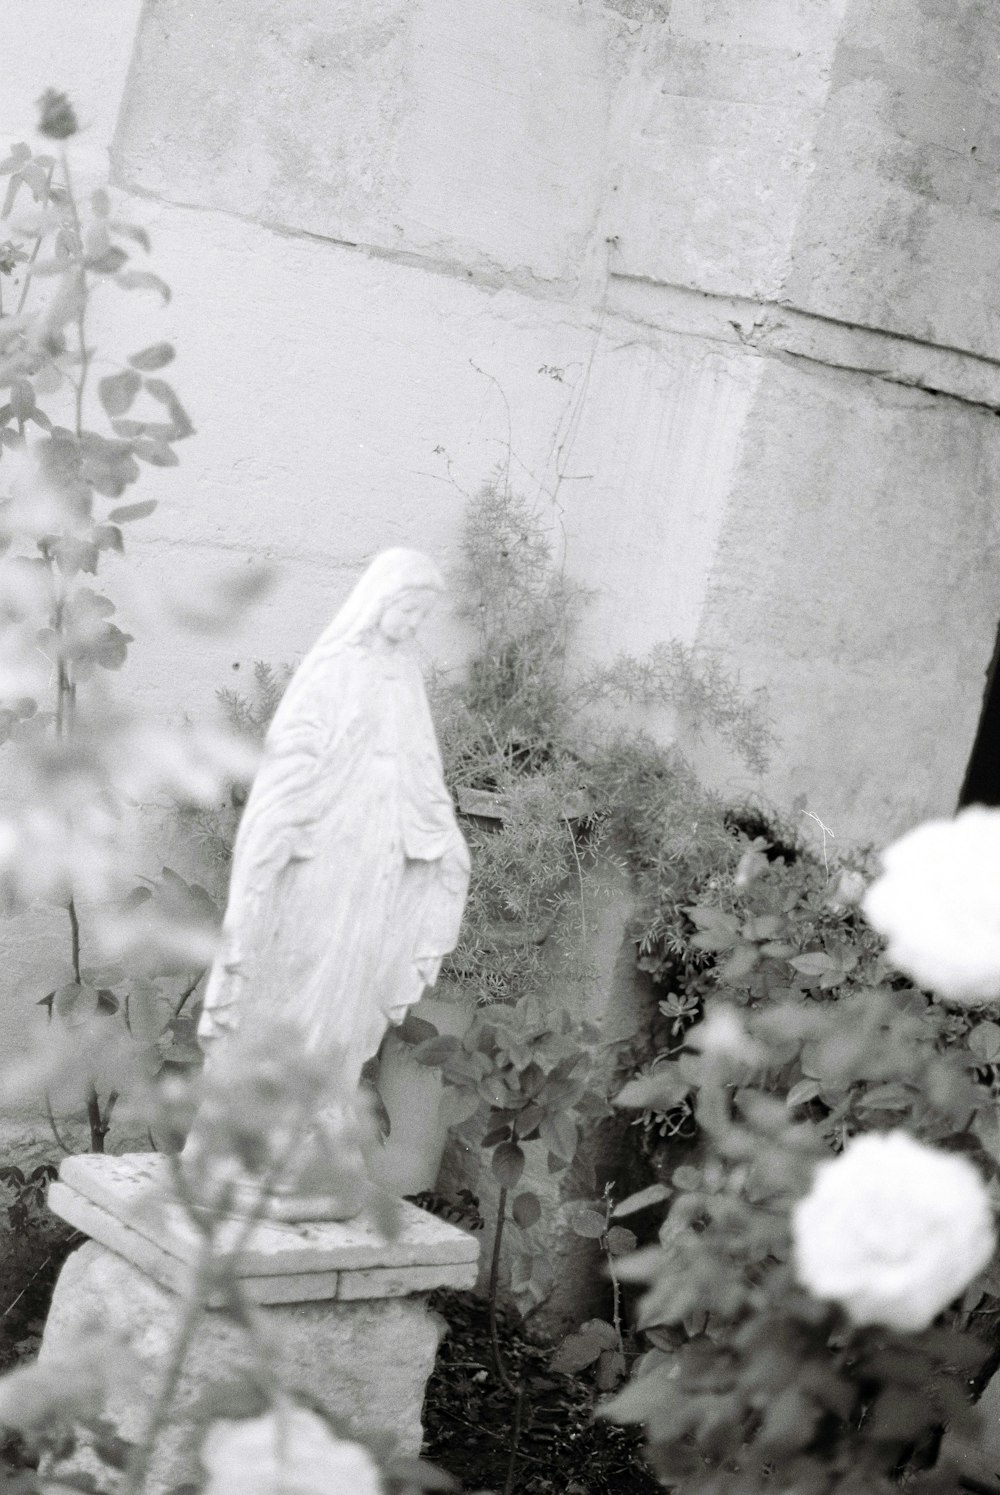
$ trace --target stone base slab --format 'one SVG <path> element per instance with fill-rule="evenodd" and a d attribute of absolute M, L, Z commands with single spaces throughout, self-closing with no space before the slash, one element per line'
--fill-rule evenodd
<path fill-rule="evenodd" d="M 364 1215 L 350 1221 L 260 1221 L 233 1260 L 247 1298 L 261 1304 L 374 1299 L 426 1292 L 441 1286 L 465 1288 L 475 1284 L 478 1243 L 471 1235 L 403 1201 L 400 1234 L 390 1241 L 383 1238 L 370 1218 Z M 104 1246 L 136 1265 L 159 1285 L 174 1292 L 185 1292 L 200 1245 L 200 1236 L 180 1205 L 171 1199 L 169 1162 L 160 1154 L 131 1154 L 120 1157 L 85 1155 L 64 1159 L 58 1180 L 50 1186 L 48 1201 L 53 1212 Z M 235 1218 L 221 1227 L 219 1245 L 222 1253 L 242 1238 L 245 1223 Z"/>
<path fill-rule="evenodd" d="M 220 1227 L 218 1249 L 229 1256 L 245 1296 L 258 1304 L 268 1372 L 286 1392 L 314 1398 L 358 1436 L 378 1435 L 400 1453 L 418 1454 L 422 1441 L 421 1409 L 441 1332 L 441 1320 L 427 1309 L 426 1292 L 439 1286 L 467 1287 L 475 1282 L 478 1242 L 470 1235 L 403 1202 L 399 1235 L 388 1241 L 366 1215 L 347 1221 L 262 1221 L 247 1232 L 247 1222 L 233 1217 Z M 48 1195 L 52 1210 L 92 1238 L 68 1258 L 58 1280 L 40 1351 L 41 1362 L 71 1355 L 74 1340 L 96 1323 L 127 1341 L 139 1367 L 111 1395 L 104 1414 L 124 1439 L 140 1437 L 179 1329 L 184 1298 L 190 1290 L 203 1238 L 172 1195 L 170 1160 L 158 1154 L 67 1157 Z M 206 1420 L 224 1414 L 213 1391 L 260 1371 L 250 1334 L 230 1314 L 210 1311 L 222 1301 L 210 1301 L 199 1320 L 143 1495 L 164 1495 L 180 1484 L 199 1481 L 198 1451 Z M 82 1435 L 68 1463 L 43 1471 L 55 1489 L 61 1476 L 90 1474 L 103 1491 L 118 1488 L 115 1473 L 99 1466 L 91 1438 Z"/>

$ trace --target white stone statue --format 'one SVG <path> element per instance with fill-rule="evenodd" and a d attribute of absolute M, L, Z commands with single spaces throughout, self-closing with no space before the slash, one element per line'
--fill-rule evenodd
<path fill-rule="evenodd" d="M 442 959 L 456 944 L 469 878 L 469 853 L 455 818 L 411 637 L 444 584 L 435 564 L 419 552 L 395 548 L 379 555 L 293 676 L 265 739 L 263 758 L 244 809 L 235 846 L 221 950 L 209 975 L 198 1032 L 209 1065 L 218 1046 L 244 1024 L 294 1023 L 306 1053 L 329 1060 L 345 1102 L 356 1095 L 364 1063 L 376 1053 L 389 1023 L 398 1023 L 438 974 Z"/>

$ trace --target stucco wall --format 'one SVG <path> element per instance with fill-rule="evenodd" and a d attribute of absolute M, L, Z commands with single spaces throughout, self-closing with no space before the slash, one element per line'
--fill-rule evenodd
<path fill-rule="evenodd" d="M 465 500 L 501 463 L 550 523 L 569 570 L 598 590 L 582 643 L 606 654 L 672 637 L 701 642 L 771 697 L 783 744 L 762 784 L 709 747 L 694 747 L 706 773 L 728 789 L 755 788 L 787 805 L 798 795 L 843 839 L 884 836 L 954 804 L 971 745 L 1000 609 L 998 278 L 997 19 L 975 0 L 477 0 L 214 0 L 87 0 L 9 0 L 0 65 L 0 135 L 26 136 L 42 87 L 67 88 L 88 126 L 76 153 L 84 179 L 109 171 L 121 206 L 152 233 L 156 268 L 175 290 L 165 311 L 134 297 L 100 309 L 95 325 L 110 358 L 164 335 L 177 343 L 176 382 L 198 429 L 176 470 L 143 475 L 158 512 L 133 534 L 133 560 L 110 581 L 138 637 L 127 679 L 162 713 L 209 711 L 214 690 L 255 658 L 290 659 L 307 647 L 374 550 L 412 542 L 451 560 Z M 261 557 L 279 567 L 275 589 L 226 642 L 171 632 L 153 596 Z M 10 979 L 26 1004 L 49 946 L 37 920 L 4 930 Z M 426 647 L 440 661 L 458 663 L 464 639 L 443 612 L 426 632 Z"/>

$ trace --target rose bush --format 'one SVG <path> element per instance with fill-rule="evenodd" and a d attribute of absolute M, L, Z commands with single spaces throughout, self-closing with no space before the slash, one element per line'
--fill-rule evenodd
<path fill-rule="evenodd" d="M 931 820 L 919 826 L 882 851 L 882 873 L 862 899 L 862 908 L 871 925 L 886 938 L 888 959 L 920 986 L 955 1004 L 973 1005 L 1000 999 L 1000 811 L 973 806 L 951 819 Z"/>
<path fill-rule="evenodd" d="M 643 1353 L 607 1412 L 618 1421 L 644 1424 L 656 1473 L 689 1495 L 761 1495 L 774 1489 L 808 1495 L 891 1495 L 904 1482 L 911 1495 L 955 1495 L 959 1476 L 945 1429 L 975 1445 L 979 1427 L 974 1401 L 992 1374 L 1000 1339 L 1000 1279 L 988 1204 L 1000 1176 L 1000 1023 L 915 988 L 888 962 L 880 936 L 857 902 L 877 873 L 864 847 L 822 861 L 783 824 L 766 841 L 752 821 L 733 857 L 663 922 L 672 939 L 650 946 L 645 965 L 667 989 L 652 1058 L 619 1094 L 619 1103 L 672 1124 L 685 1106 L 690 1138 L 651 1155 L 669 1198 L 657 1241 L 621 1262 L 618 1275 L 645 1288 L 637 1308 Z M 930 902 L 921 917 L 928 944 L 946 951 L 958 916 L 930 925 Z M 648 1206 L 648 1190 L 619 1206 L 627 1214 Z M 958 873 L 937 900 L 947 908 Z"/>
<path fill-rule="evenodd" d="M 797 1280 L 818 1298 L 838 1303 L 856 1326 L 880 1324 L 905 1332 L 920 1332 L 963 1291 L 990 1260 L 996 1242 L 986 1190 L 977 1170 L 965 1159 L 924 1145 L 901 1131 L 857 1137 L 837 1159 L 818 1165 L 811 1190 L 792 1212 L 793 1256 Z"/>

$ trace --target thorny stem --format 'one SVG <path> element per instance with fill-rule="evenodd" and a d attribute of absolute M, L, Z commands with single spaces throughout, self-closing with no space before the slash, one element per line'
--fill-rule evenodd
<path fill-rule="evenodd" d="M 622 1332 L 621 1313 L 621 1294 L 620 1283 L 614 1267 L 613 1253 L 606 1247 L 605 1252 L 612 1289 L 612 1322 L 618 1343 L 619 1352 L 624 1356 L 624 1341 Z"/>
<path fill-rule="evenodd" d="M 110 1091 L 101 1122 L 102 1135 L 106 1135 L 109 1128 L 112 1113 L 119 1097 L 118 1091 Z"/>
<path fill-rule="evenodd" d="M 91 1082 L 86 1102 L 91 1141 L 91 1152 L 103 1154 L 105 1138 L 109 1127 L 111 1113 L 118 1096 L 113 1092 L 109 1098 L 106 1110 L 102 1119 L 99 1098 L 95 1086 Z M 71 894 L 67 907 L 71 930 L 71 955 L 74 980 L 77 985 L 82 985 L 80 958 L 80 931 L 79 920 L 74 898 Z"/>
<path fill-rule="evenodd" d="M 104 1153 L 104 1134 L 102 1127 L 99 1097 L 92 1083 L 87 1096 L 87 1114 L 91 1137 L 91 1151 L 95 1153 Z"/>

